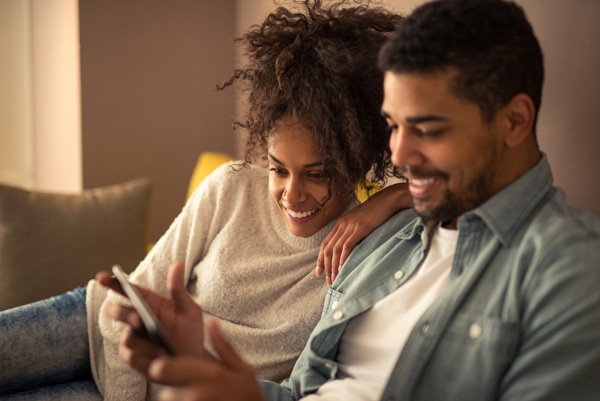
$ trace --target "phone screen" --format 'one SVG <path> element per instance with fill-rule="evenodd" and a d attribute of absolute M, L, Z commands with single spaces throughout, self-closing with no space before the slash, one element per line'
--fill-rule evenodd
<path fill-rule="evenodd" d="M 168 338 L 165 331 L 160 322 L 155 315 L 137 289 L 129 283 L 127 274 L 122 269 L 120 265 L 114 265 L 112 269 L 113 273 L 120 283 L 124 291 L 131 301 L 134 307 L 140 316 L 148 333 L 153 341 L 164 348 L 168 354 L 175 355 L 174 348 Z"/>

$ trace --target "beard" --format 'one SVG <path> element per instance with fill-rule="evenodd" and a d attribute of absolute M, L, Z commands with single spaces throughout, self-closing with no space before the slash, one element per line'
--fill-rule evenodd
<path fill-rule="evenodd" d="M 436 203 L 414 199 L 414 210 L 420 217 L 427 221 L 432 221 L 445 223 L 453 221 L 463 214 L 480 206 L 493 195 L 492 188 L 498 165 L 499 164 L 498 153 L 494 147 L 490 147 L 488 155 L 481 160 L 472 170 L 475 175 L 468 180 L 467 184 L 458 190 L 453 190 L 447 188 L 441 199 Z M 449 182 L 449 176 L 444 173 L 439 172 L 432 174 L 441 178 L 447 183 Z"/>
<path fill-rule="evenodd" d="M 467 188 L 460 192 L 454 192 L 449 189 L 445 191 L 441 202 L 434 205 L 429 205 L 429 203 L 424 201 L 414 200 L 414 209 L 417 214 L 425 220 L 445 223 L 455 220 L 461 215 L 479 206 L 487 200 L 490 196 L 490 185 L 492 181 L 494 172 L 483 172 L 470 182 Z"/>

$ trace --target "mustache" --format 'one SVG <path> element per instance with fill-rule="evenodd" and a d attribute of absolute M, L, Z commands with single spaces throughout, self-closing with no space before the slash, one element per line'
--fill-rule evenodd
<path fill-rule="evenodd" d="M 397 167 L 398 171 L 404 176 L 408 175 L 409 177 L 417 179 L 426 178 L 434 178 L 436 177 L 447 180 L 450 177 L 445 173 L 439 170 L 435 170 L 425 169 L 418 167 L 407 165 Z"/>

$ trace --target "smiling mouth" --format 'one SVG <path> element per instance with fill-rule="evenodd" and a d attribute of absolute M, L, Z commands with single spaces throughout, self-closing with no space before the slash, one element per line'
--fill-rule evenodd
<path fill-rule="evenodd" d="M 434 182 L 435 179 L 433 178 L 428 178 L 426 179 L 411 179 L 410 182 L 414 185 L 420 187 L 428 185 Z"/>
<path fill-rule="evenodd" d="M 299 211 L 301 212 L 294 211 L 284 207 L 284 208 L 288 214 L 289 215 L 293 218 L 297 219 L 301 219 L 309 217 L 314 214 L 318 211 L 318 209 L 307 211 Z"/>
<path fill-rule="evenodd" d="M 409 179 L 409 190 L 414 199 L 418 199 L 425 198 L 431 195 L 436 185 L 437 177 L 429 177 L 427 178 L 413 178 Z"/>

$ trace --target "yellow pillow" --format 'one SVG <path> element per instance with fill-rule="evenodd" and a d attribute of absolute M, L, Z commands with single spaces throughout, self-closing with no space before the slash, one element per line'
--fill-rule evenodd
<path fill-rule="evenodd" d="M 205 151 L 200 154 L 190 180 L 186 200 L 190 197 L 199 184 L 215 169 L 219 166 L 234 159 L 231 155 L 219 152 Z M 368 194 L 366 189 L 361 186 L 358 186 L 356 191 L 358 199 L 361 203 L 368 199 Z M 375 185 L 370 191 L 370 195 L 372 195 L 380 190 L 381 188 Z"/>
<path fill-rule="evenodd" d="M 189 198 L 200 183 L 217 167 L 227 162 L 234 160 L 234 158 L 228 154 L 217 152 L 206 151 L 201 153 L 196 164 L 189 183 L 186 200 Z"/>

